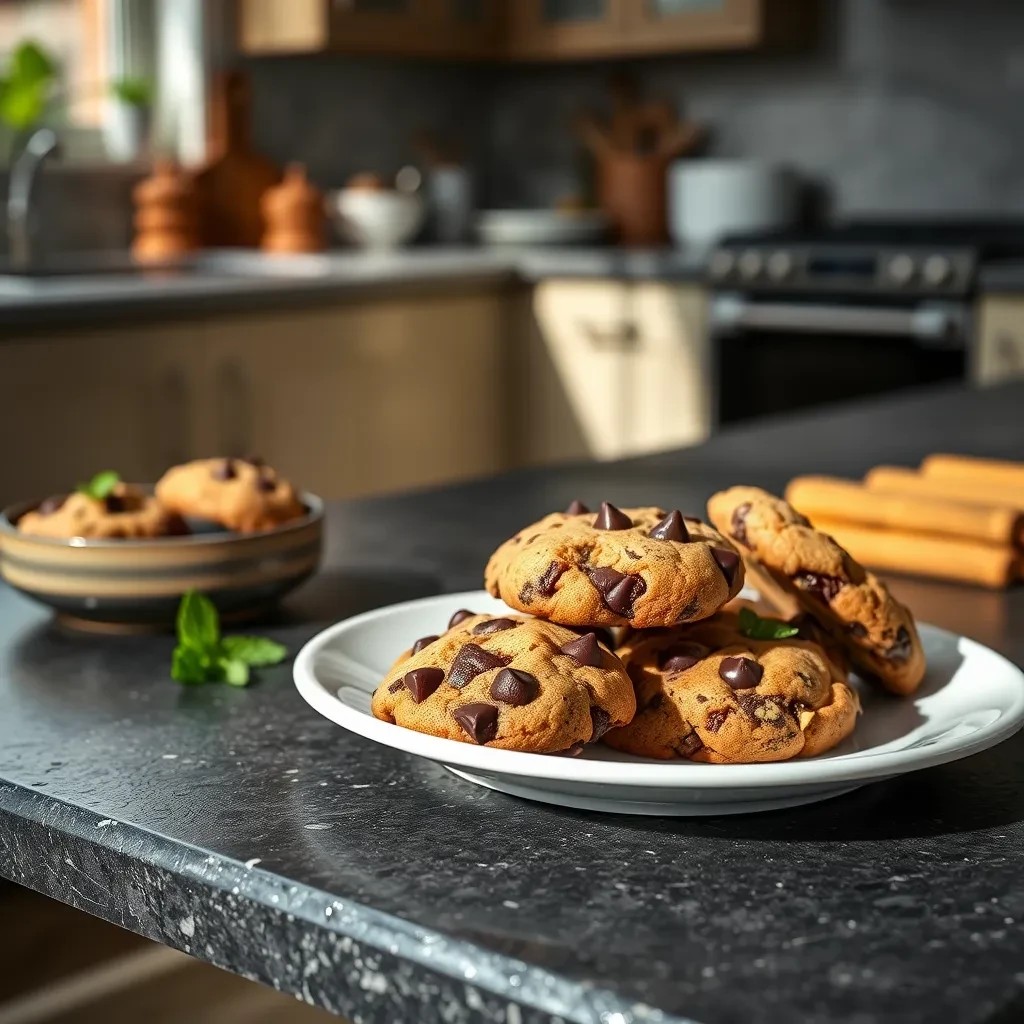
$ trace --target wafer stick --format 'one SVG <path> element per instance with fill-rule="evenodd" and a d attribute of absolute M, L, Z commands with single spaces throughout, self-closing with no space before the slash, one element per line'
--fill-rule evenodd
<path fill-rule="evenodd" d="M 859 561 L 875 569 L 952 580 L 992 588 L 1004 588 L 1020 577 L 1020 555 L 1013 548 L 924 535 L 902 530 L 886 530 L 853 525 L 837 520 L 820 519 L 815 521 L 816 527 L 830 534 Z"/>
<path fill-rule="evenodd" d="M 986 485 L 957 479 L 926 477 L 914 470 L 901 467 L 882 466 L 869 470 L 864 479 L 864 485 L 871 491 L 892 492 L 948 499 L 975 505 L 993 505 L 1012 508 L 1024 512 L 1024 488 L 1011 489 L 1003 486 Z"/>
<path fill-rule="evenodd" d="M 785 496 L 792 505 L 816 523 L 819 518 L 847 521 L 854 524 L 950 536 L 1002 545 L 1020 544 L 1024 537 L 1024 514 L 1012 508 L 971 504 L 942 497 L 873 491 L 858 482 L 823 476 L 804 476 L 791 480 Z"/>
<path fill-rule="evenodd" d="M 933 454 L 922 460 L 920 472 L 927 478 L 962 481 L 974 485 L 998 487 L 1024 492 L 1024 463 L 1010 461 L 949 454 Z"/>

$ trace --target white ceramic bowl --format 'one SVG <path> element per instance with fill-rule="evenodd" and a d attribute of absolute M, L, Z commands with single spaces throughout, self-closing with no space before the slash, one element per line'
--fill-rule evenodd
<path fill-rule="evenodd" d="M 493 246 L 564 245 L 578 245 L 598 243 L 605 238 L 609 225 L 606 215 L 598 211 L 518 210 L 485 210 L 478 215 L 476 223 L 479 238 L 484 244 Z"/>
<path fill-rule="evenodd" d="M 338 234 L 344 241 L 370 249 L 391 249 L 406 244 L 414 238 L 421 225 L 424 214 L 424 203 L 419 195 L 390 190 L 342 189 L 330 194 L 327 199 L 327 207 Z"/>

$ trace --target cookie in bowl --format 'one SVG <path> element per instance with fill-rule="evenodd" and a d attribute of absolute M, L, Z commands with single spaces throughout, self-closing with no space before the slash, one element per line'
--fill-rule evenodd
<path fill-rule="evenodd" d="M 723 612 L 703 622 L 667 630 L 635 634 L 618 651 L 636 688 L 638 711 L 630 723 L 605 735 L 607 745 L 632 754 L 663 759 L 679 758 L 712 763 L 749 763 L 779 761 L 817 755 L 834 747 L 853 731 L 860 708 L 858 695 L 839 674 L 834 663 L 818 645 L 794 636 L 781 639 L 754 639 L 743 632 L 737 613 Z"/>
<path fill-rule="evenodd" d="M 493 553 L 485 570 L 486 590 L 514 608 L 566 626 L 630 626 L 634 628 L 667 627 L 708 617 L 740 592 L 745 573 L 739 553 L 714 527 L 680 512 L 653 507 L 621 509 L 605 502 L 595 514 L 576 502 L 563 513 L 553 513 L 516 533 Z"/>
<path fill-rule="evenodd" d="M 182 518 L 161 505 L 157 499 L 148 495 L 138 486 L 117 481 L 102 498 L 82 490 L 70 494 L 50 497 L 20 517 L 16 525 L 21 533 L 58 539 L 80 538 L 101 539 L 141 539 L 183 535 L 189 531 Z"/>
<path fill-rule="evenodd" d="M 182 516 L 213 521 L 232 531 L 248 533 L 271 529 L 306 515 L 306 510 L 291 483 L 259 459 L 225 458 L 209 458 L 197 460 L 173 467 L 156 483 L 156 497 L 164 507 Z"/>
<path fill-rule="evenodd" d="M 619 659 L 602 644 L 595 633 L 582 634 L 551 623 L 522 616 L 477 615 L 457 612 L 443 635 L 422 637 L 391 669 L 372 696 L 372 712 L 376 718 L 434 736 L 510 750 L 543 753 L 578 753 L 584 745 L 599 740 L 609 728 L 629 722 L 636 708 L 633 687 Z"/>

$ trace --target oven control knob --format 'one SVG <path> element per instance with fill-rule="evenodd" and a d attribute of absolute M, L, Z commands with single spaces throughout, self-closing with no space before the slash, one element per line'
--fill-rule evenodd
<path fill-rule="evenodd" d="M 736 259 L 733 253 L 727 249 L 719 249 L 712 254 L 709 264 L 709 270 L 712 277 L 716 279 L 723 279 L 729 277 L 735 269 L 736 263 Z"/>
<path fill-rule="evenodd" d="M 767 270 L 769 277 L 776 281 L 783 281 L 790 277 L 794 268 L 794 264 L 792 256 L 784 250 L 774 252 L 768 259 L 767 264 Z"/>
<path fill-rule="evenodd" d="M 914 260 L 909 254 L 898 254 L 889 261 L 887 268 L 887 275 L 892 283 L 902 286 L 908 285 L 915 275 L 917 268 Z"/>
<path fill-rule="evenodd" d="M 744 279 L 750 281 L 759 277 L 763 269 L 764 261 L 761 253 L 754 249 L 750 249 L 743 252 L 739 258 L 738 265 L 740 276 Z"/>
<path fill-rule="evenodd" d="M 932 255 L 925 260 L 922 270 L 922 276 L 926 283 L 933 286 L 938 286 L 947 282 L 951 275 L 953 268 L 951 262 L 947 257 L 940 255 Z"/>

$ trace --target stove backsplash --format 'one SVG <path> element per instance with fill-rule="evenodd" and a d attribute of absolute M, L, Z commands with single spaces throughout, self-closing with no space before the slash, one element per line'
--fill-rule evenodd
<path fill-rule="evenodd" d="M 830 23 L 816 52 L 793 55 L 726 55 L 666 58 L 631 64 L 646 91 L 674 98 L 690 113 L 714 126 L 713 153 L 783 161 L 831 184 L 836 212 L 845 215 L 1024 211 L 1024 4 L 1009 0 L 822 0 Z M 479 168 L 483 202 L 494 205 L 546 204 L 577 186 L 578 161 L 568 125 L 579 104 L 605 101 L 609 64 L 480 68 L 329 58 L 248 62 L 256 78 L 257 132 L 261 145 L 277 158 L 306 157 L 321 178 L 335 184 L 353 169 L 402 158 L 414 126 L 436 124 L 441 129 L 469 125 L 473 136 L 463 141 Z"/>

